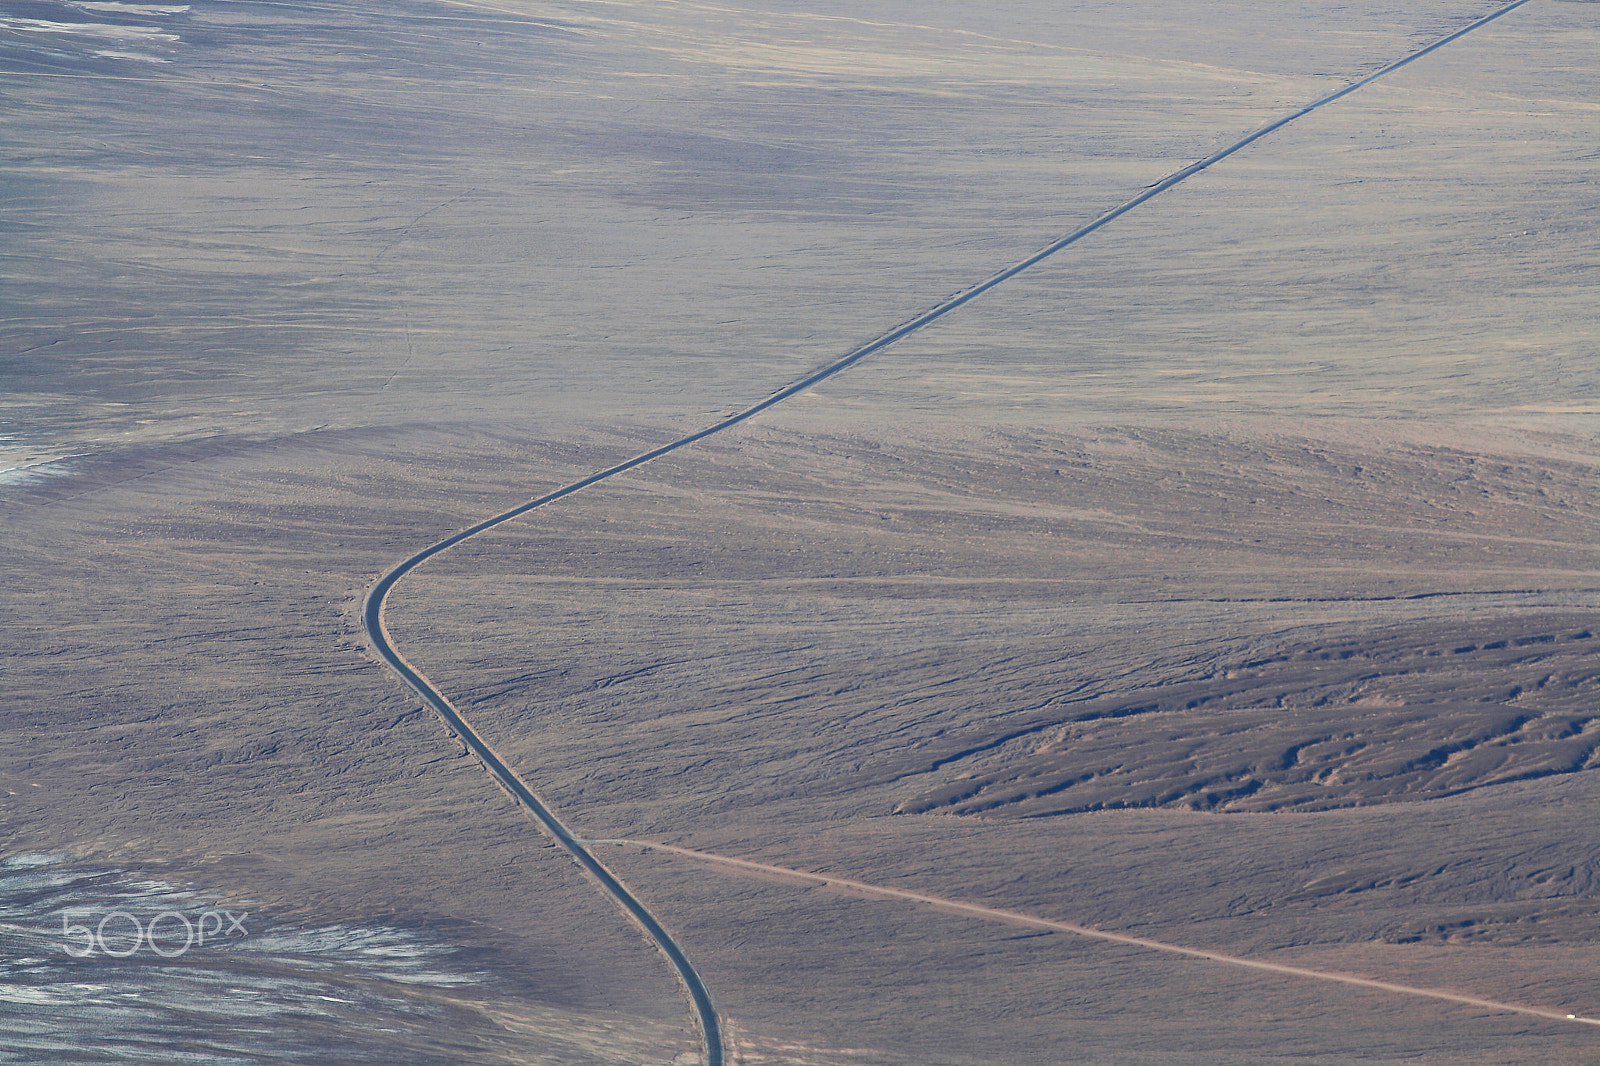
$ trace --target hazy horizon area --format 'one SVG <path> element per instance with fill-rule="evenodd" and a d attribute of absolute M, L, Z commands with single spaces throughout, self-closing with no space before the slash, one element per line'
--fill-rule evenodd
<path fill-rule="evenodd" d="M 730 1065 L 1039 1066 L 1072 1063 L 1582 1063 L 1600 1049 L 1597 597 L 1600 371 L 1595 324 L 1596 3 L 1533 0 L 1240 150 L 898 342 L 741 424 L 478 535 L 404 576 L 386 603 L 391 639 L 570 830 L 603 861 L 682 948 L 714 1001 Z M 1497 11 L 1503 3 L 1224 4 L 505 0 L 17 2 L 0 10 L 5 184 L 0 284 L 0 1061 L 696 1063 L 708 1052 L 666 959 L 378 658 L 361 604 L 379 575 L 443 536 L 742 411 L 1250 133 Z"/>

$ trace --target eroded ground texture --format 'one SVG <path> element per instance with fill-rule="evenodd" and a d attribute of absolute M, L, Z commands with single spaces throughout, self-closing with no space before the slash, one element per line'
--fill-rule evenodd
<path fill-rule="evenodd" d="M 640 894 L 700 969 L 726 1024 L 728 1061 L 765 1066 L 1043 1066 L 1070 1063 L 1591 1063 L 1600 1055 L 1600 1008 L 1600 707 L 1592 77 L 1600 4 L 1538 0 L 1261 141 L 891 348 L 746 424 L 506 524 L 428 562 L 396 587 L 387 616 L 396 642 L 579 834 Z M 0 11 L 0 84 L 6 115 L 0 461 L 0 1061 L 692 1063 L 704 1055 L 682 993 L 661 958 L 365 647 L 359 605 L 379 573 L 437 538 L 737 411 L 1257 127 L 1496 9 L 1487 3 L 1226 4 L 465 2 L 131 4 L 37 0 Z M 736 870 L 643 846 L 655 841 L 1263 961 L 1543 1009 L 1549 1018 L 1239 967 Z M 61 916 L 248 911 L 243 930 L 178 954 L 67 954 Z"/>

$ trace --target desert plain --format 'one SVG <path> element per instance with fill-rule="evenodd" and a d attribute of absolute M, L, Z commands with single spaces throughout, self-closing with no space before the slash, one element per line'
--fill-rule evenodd
<path fill-rule="evenodd" d="M 1600 711 L 1595 179 L 1600 4 L 1534 0 L 1257 141 L 881 352 L 750 420 L 478 535 L 406 575 L 386 605 L 394 642 L 673 935 L 713 996 L 730 1064 L 1036 1066 L 1075 1063 L 1591 1063 L 1600 1061 Z M 583 0 L 124 3 L 26 0 L 0 10 L 5 185 L 0 360 L 0 1062 L 691 1064 L 709 1052 L 663 957 L 376 656 L 361 623 L 365 593 L 389 567 L 448 534 L 736 413 L 1260 127 L 1501 9 L 1492 3 L 956 3 Z M 64 951 L 62 914 L 187 912 L 249 911 L 242 934 L 177 954 Z M 1398 986 L 1389 990 L 1223 962 L 851 889 L 848 881 L 1212 954 Z M 693 857 L 686 850 L 814 875 L 812 880 Z"/>

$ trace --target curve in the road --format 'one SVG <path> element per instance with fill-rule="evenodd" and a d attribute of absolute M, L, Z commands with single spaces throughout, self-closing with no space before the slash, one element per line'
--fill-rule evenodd
<path fill-rule="evenodd" d="M 363 609 L 364 628 L 376 653 L 443 718 L 450 730 L 476 755 L 490 773 L 530 813 L 540 827 L 577 861 L 647 934 L 669 960 L 691 999 L 706 1046 L 706 1066 L 723 1066 L 723 1052 L 718 1019 L 707 987 L 681 948 L 645 906 L 552 813 L 464 719 L 443 694 L 396 650 L 384 623 L 386 597 L 400 579 L 427 560 L 489 529 L 742 423 L 918 331 L 1002 283 L 1100 229 L 1116 219 L 1269 134 L 1336 101 L 1532 1 L 1516 0 L 1379 70 L 1267 124 L 1218 151 L 1175 172 L 1084 225 L 1042 247 L 1037 252 L 954 295 L 752 405 L 713 424 L 493 516 L 420 550 L 382 575 L 369 591 Z"/>
<path fill-rule="evenodd" d="M 706 984 L 675 940 L 637 897 L 578 840 L 478 733 L 462 717 L 448 699 L 395 649 L 383 619 L 384 600 L 396 581 L 412 568 L 404 563 L 384 575 L 370 591 L 364 609 L 364 621 L 370 640 L 380 656 L 442 717 L 452 732 L 466 745 L 509 794 L 530 813 L 542 830 L 576 860 L 641 928 L 667 958 L 691 999 L 706 1049 L 706 1066 L 722 1066 L 723 1056 L 719 1022 Z"/>

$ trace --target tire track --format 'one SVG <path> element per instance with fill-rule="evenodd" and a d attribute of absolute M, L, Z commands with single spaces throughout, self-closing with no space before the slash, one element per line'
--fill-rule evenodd
<path fill-rule="evenodd" d="M 449 729 L 478 757 L 492 777 L 534 818 L 541 830 L 562 846 L 663 952 L 689 995 L 706 1048 L 705 1066 L 723 1066 L 721 1029 L 708 988 L 681 948 L 649 910 L 566 827 L 464 719 L 446 697 L 395 648 L 383 620 L 387 596 L 399 580 L 427 560 L 480 533 L 749 420 L 918 331 L 1188 179 L 1285 126 L 1339 100 L 1531 2 L 1515 0 L 1435 42 L 1263 126 L 1218 151 L 1171 174 L 1084 225 L 1055 240 L 1024 259 L 959 292 L 752 405 L 713 424 L 493 516 L 420 550 L 384 573 L 370 589 L 363 605 L 363 625 L 375 653 L 443 719 Z M 1288 972 L 1296 970 L 1269 964 L 1249 964 Z"/>
<path fill-rule="evenodd" d="M 659 851 L 742 872 L 780 878 L 813 887 L 828 887 L 858 896 L 924 904 L 945 913 L 1053 932 L 1059 932 L 1249 969 L 1443 1001 L 1495 1011 L 1600 1026 L 1600 1018 L 1592 1018 L 1554 1010 L 1485 999 L 1442 990 L 1420 988 L 1351 975 L 1253 959 L 1097 929 L 1087 926 L 905 890 L 890 888 L 827 874 L 819 874 L 656 842 L 624 839 L 588 840 L 587 845 L 620 845 Z"/>

